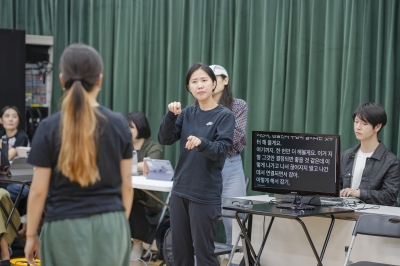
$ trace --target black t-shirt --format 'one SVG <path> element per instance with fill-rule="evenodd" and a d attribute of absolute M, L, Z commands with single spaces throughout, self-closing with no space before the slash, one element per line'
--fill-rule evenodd
<path fill-rule="evenodd" d="M 19 129 L 15 135 L 11 137 L 7 137 L 5 131 L 1 129 L 0 134 L 1 137 L 6 136 L 8 140 L 9 145 L 9 149 L 12 148 L 14 148 L 22 146 L 24 147 L 29 146 L 29 141 L 28 137 L 24 131 Z"/>
<path fill-rule="evenodd" d="M 32 143 L 32 147 L 27 162 L 35 166 L 51 168 L 52 170 L 49 191 L 49 195 L 46 202 L 45 211 L 45 221 L 53 221 L 74 218 L 79 218 L 101 213 L 116 211 L 124 211 L 121 194 L 121 186 L 122 182 L 120 168 L 120 163 L 122 159 L 128 159 L 132 157 L 132 138 L 128 123 L 122 115 L 101 106 L 96 108 L 107 118 L 99 119 L 99 126 L 100 130 L 97 148 L 98 155 L 97 160 L 97 164 L 101 179 L 94 184 L 83 188 L 76 182 L 72 182 L 58 171 L 56 169 L 61 144 L 61 140 L 59 136 L 59 126 L 61 119 L 61 112 L 54 114 L 42 121 L 35 133 Z"/>
<path fill-rule="evenodd" d="M 235 122 L 233 113 L 227 108 L 219 104 L 215 109 L 204 111 L 197 105 L 185 107 L 178 116 L 169 111 L 163 118 L 158 133 L 158 139 L 161 145 L 171 145 L 180 139 L 180 153 L 179 160 L 174 173 L 174 182 L 172 192 L 174 194 L 202 204 L 221 204 L 222 184 L 222 176 L 221 172 L 223 168 L 227 154 L 233 145 L 234 127 Z M 185 148 L 187 138 L 191 135 L 196 136 L 201 140 L 201 144 L 197 148 L 189 150 Z"/>

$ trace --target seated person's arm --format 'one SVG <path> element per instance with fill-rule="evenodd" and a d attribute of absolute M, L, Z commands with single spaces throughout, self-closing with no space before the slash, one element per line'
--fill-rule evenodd
<path fill-rule="evenodd" d="M 14 148 L 9 149 L 8 154 L 9 161 L 10 160 L 14 159 L 14 158 L 17 154 L 16 148 L 12 147 Z"/>
<path fill-rule="evenodd" d="M 9 149 L 8 154 L 8 158 L 10 161 L 14 159 L 17 154 L 16 146 L 17 147 L 21 146 L 26 147 L 30 146 L 30 145 L 28 137 L 25 132 L 20 130 L 17 134 L 15 143 L 14 143 L 13 147 Z M 0 149 L 1 147 L 1 142 L 0 144 Z"/>
<path fill-rule="evenodd" d="M 152 149 L 144 156 L 146 157 L 150 157 L 152 159 L 163 159 L 163 153 L 162 149 L 156 148 L 157 149 Z M 143 172 L 143 161 L 138 163 L 138 172 Z"/>
<path fill-rule="evenodd" d="M 359 198 L 366 203 L 383 205 L 390 206 L 397 206 L 397 199 L 399 191 L 400 185 L 400 165 L 397 159 L 388 169 L 382 179 L 381 188 L 378 190 L 367 190 L 361 189 Z"/>

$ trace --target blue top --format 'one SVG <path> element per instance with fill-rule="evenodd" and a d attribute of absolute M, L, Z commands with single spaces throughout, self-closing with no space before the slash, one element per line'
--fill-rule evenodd
<path fill-rule="evenodd" d="M 170 111 L 164 116 L 159 129 L 158 136 L 159 142 L 164 145 L 171 145 L 180 139 L 180 157 L 174 173 L 174 182 L 172 193 L 178 196 L 184 197 L 195 202 L 207 204 L 221 204 L 222 182 L 222 177 L 221 172 L 224 165 L 227 154 L 233 145 L 234 123 L 234 114 L 228 109 L 219 104 L 215 109 L 204 111 L 197 105 L 185 107 L 177 117 Z M 197 148 L 190 150 L 185 148 L 187 138 L 191 135 L 197 137 L 201 140 L 201 144 Z"/>

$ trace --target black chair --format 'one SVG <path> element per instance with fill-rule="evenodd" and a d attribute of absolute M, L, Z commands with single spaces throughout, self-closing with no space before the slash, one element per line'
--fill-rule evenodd
<path fill-rule="evenodd" d="M 232 245 L 221 243 L 215 242 L 215 247 L 214 254 L 217 256 L 228 254 L 231 254 L 228 262 L 225 266 L 230 266 L 232 258 L 235 252 L 247 252 L 240 246 L 238 246 L 239 241 L 241 237 L 241 231 L 238 236 L 234 245 Z M 163 262 L 158 266 L 174 266 L 173 261 L 172 252 L 172 248 L 170 228 L 166 231 L 165 237 L 164 235 L 163 256 Z M 242 221 L 242 223 L 246 223 L 248 218 L 248 215 L 244 215 Z M 243 203 L 248 203 L 244 201 L 243 201 Z"/>
<path fill-rule="evenodd" d="M 227 255 L 225 254 L 230 254 L 229 259 L 226 265 L 226 266 L 230 266 L 234 255 L 236 253 L 241 253 L 245 252 L 245 251 L 242 246 L 239 246 L 239 242 L 242 238 L 242 232 L 240 231 L 236 237 L 236 240 L 235 240 L 233 245 L 223 243 L 215 242 L 214 241 L 215 247 L 215 249 L 214 254 L 218 256 Z M 244 226 L 246 222 L 247 222 L 249 215 L 245 214 L 242 217 L 242 221 L 241 221 Z M 239 200 L 238 202 L 245 205 L 249 204 L 248 200 Z M 235 215 L 223 215 L 223 217 L 235 219 Z M 222 263 L 223 257 L 221 257 L 221 259 L 220 263 Z M 241 242 L 244 243 L 244 241 Z"/>
<path fill-rule="evenodd" d="M 364 214 L 359 217 L 354 228 L 350 245 L 345 259 L 344 266 L 347 266 L 350 256 L 357 234 L 361 234 L 365 235 L 387 237 L 400 238 L 400 216 L 386 215 L 368 214 Z M 354 266 L 395 266 L 393 265 L 365 261 L 361 261 L 350 265 Z"/>
<path fill-rule="evenodd" d="M 236 239 L 233 245 L 218 242 L 214 242 L 215 248 L 214 253 L 216 256 L 220 256 L 230 254 L 230 256 L 226 266 L 230 266 L 233 257 L 235 253 L 244 253 L 246 257 L 246 249 L 239 245 L 239 241 L 242 239 L 242 243 L 246 244 L 245 243 L 242 238 L 242 233 L 241 230 L 236 237 Z M 164 251 L 164 260 L 159 266 L 167 265 L 168 266 L 172 264 L 167 261 L 169 257 L 172 257 L 172 252 L 170 247 Z M 222 210 L 222 217 L 229 218 L 236 220 L 235 213 L 236 212 L 232 211 Z M 248 200 L 235 199 L 234 202 L 242 204 L 247 205 L 251 202 Z M 248 214 L 241 215 L 242 224 L 245 225 L 245 224 L 249 218 Z M 167 235 L 166 233 L 164 243 L 170 243 L 170 236 L 169 229 Z M 245 176 L 246 191 L 249 183 L 249 178 Z M 221 264 L 222 262 L 223 256 L 221 259 Z"/>
<path fill-rule="evenodd" d="M 221 264 L 224 258 L 222 255 L 230 254 L 229 259 L 226 265 L 226 266 L 230 266 L 232 261 L 232 259 L 235 253 L 242 253 L 246 251 L 242 248 L 244 247 L 239 246 L 239 242 L 242 238 L 242 235 L 240 230 L 238 234 L 235 239 L 231 239 L 235 242 L 234 243 L 233 245 L 223 243 L 215 242 L 215 255 L 220 256 L 221 256 L 220 262 Z M 236 212 L 227 210 L 222 210 L 222 217 L 225 218 L 230 218 L 236 221 L 236 217 L 235 216 Z M 239 199 L 235 200 L 231 200 L 236 202 L 234 203 L 239 203 L 244 205 L 248 205 L 250 203 L 249 200 L 241 200 Z M 244 226 L 247 221 L 249 216 L 244 214 L 241 217 L 242 221 L 241 221 Z M 249 178 L 245 176 L 246 191 L 249 183 Z M 232 204 L 230 205 L 233 205 L 233 201 Z M 244 243 L 244 241 L 241 242 Z"/>

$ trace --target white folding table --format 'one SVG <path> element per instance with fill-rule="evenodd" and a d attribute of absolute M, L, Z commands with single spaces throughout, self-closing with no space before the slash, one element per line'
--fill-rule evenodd
<path fill-rule="evenodd" d="M 132 176 L 132 187 L 137 189 L 141 189 L 146 193 L 162 204 L 164 206 L 161 213 L 159 221 L 157 225 L 156 229 L 157 231 L 162 221 L 166 211 L 169 207 L 169 202 L 172 188 L 173 184 L 173 181 L 165 181 L 148 179 L 144 176 Z M 160 199 L 151 192 L 152 191 L 168 192 L 168 195 L 165 201 L 165 202 Z M 148 249 L 146 254 L 144 256 L 146 257 L 150 251 L 152 246 L 151 242 L 150 245 Z"/>

